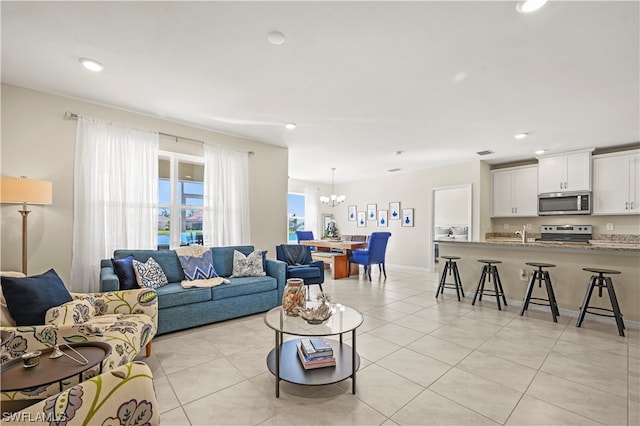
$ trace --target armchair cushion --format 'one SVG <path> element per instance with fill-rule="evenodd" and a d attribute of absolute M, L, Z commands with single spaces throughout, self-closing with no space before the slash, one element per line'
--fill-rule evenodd
<path fill-rule="evenodd" d="M 71 301 L 59 306 L 51 308 L 46 312 L 45 321 L 46 324 L 60 325 L 65 324 L 81 324 L 86 322 L 93 318 L 95 313 L 95 308 L 89 299 L 85 298 Z"/>
<path fill-rule="evenodd" d="M 36 324 L 44 324 L 46 313 L 50 308 L 61 305 L 72 300 L 71 295 L 58 275 L 52 268 L 43 274 L 29 277 L 1 277 L 1 282 L 4 296 L 6 300 L 8 309 L 17 326 L 26 326 Z"/>
<path fill-rule="evenodd" d="M 157 425 L 160 421 L 159 416 L 160 410 L 153 386 L 153 374 L 147 365 L 141 362 L 132 362 L 94 377 L 31 406 L 18 413 L 3 418 L 3 424 L 11 425 L 16 424 L 24 424 L 24 419 L 47 419 L 46 423 L 42 422 L 37 424 L 61 424 L 78 425 L 82 424 L 99 425 Z"/>

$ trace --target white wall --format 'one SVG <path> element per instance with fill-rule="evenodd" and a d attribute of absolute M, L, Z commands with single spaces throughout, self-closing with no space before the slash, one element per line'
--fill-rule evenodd
<path fill-rule="evenodd" d="M 250 174 L 251 240 L 257 248 L 269 250 L 269 257 L 275 257 L 275 247 L 286 235 L 286 210 L 288 153 L 287 149 L 229 136 L 156 118 L 8 85 L 2 84 L 1 102 L 2 134 L 0 163 L 2 176 L 13 177 L 25 175 L 31 178 L 53 181 L 53 204 L 48 206 L 32 206 L 29 218 L 29 274 L 37 274 L 53 268 L 68 282 L 72 252 L 73 198 L 73 158 L 76 121 L 62 119 L 66 111 L 122 123 L 133 126 L 253 151 L 249 159 Z M 2 205 L 0 226 L 1 236 L 0 269 L 5 270 L 21 270 L 21 225 L 18 205 Z M 180 150 L 189 150 L 189 144 L 182 141 Z"/>
<path fill-rule="evenodd" d="M 473 230 L 472 239 L 476 240 L 490 230 L 488 218 L 481 218 L 482 207 L 479 201 L 483 193 L 487 191 L 488 184 L 480 181 L 483 176 L 488 177 L 488 167 L 480 161 L 476 161 L 413 172 L 392 174 L 377 179 L 336 185 L 336 192 L 346 195 L 346 202 L 334 208 L 334 217 L 341 234 L 367 234 L 378 231 L 388 231 L 392 233 L 387 250 L 387 263 L 428 269 L 432 253 L 430 221 L 432 188 L 453 185 L 472 184 L 473 194 L 472 198 L 473 210 L 472 216 Z M 347 221 L 348 205 L 357 205 L 357 211 L 366 211 L 367 204 L 376 204 L 379 210 L 388 209 L 389 202 L 401 202 L 401 208 L 414 208 L 414 227 L 401 227 L 401 220 L 389 220 L 389 227 L 377 227 L 377 221 L 367 221 L 367 227 L 357 227 L 356 221 Z"/>

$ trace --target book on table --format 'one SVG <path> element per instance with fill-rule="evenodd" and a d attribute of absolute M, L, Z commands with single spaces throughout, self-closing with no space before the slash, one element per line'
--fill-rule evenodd
<path fill-rule="evenodd" d="M 304 354 L 302 342 L 296 342 L 297 350 L 299 358 L 302 364 L 305 369 L 312 369 L 325 367 L 336 366 L 336 359 L 332 356 L 328 356 L 317 358 L 309 358 Z"/>
<path fill-rule="evenodd" d="M 331 357 L 333 357 L 333 350 L 330 344 L 327 339 L 313 338 L 304 338 L 300 340 L 300 341 L 303 352 L 306 357 L 312 359 Z"/>

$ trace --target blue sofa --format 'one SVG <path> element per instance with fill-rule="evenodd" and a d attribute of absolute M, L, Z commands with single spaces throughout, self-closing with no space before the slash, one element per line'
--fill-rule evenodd
<path fill-rule="evenodd" d="M 266 276 L 229 278 L 233 271 L 233 253 L 235 249 L 247 255 L 255 250 L 253 246 L 211 247 L 215 271 L 222 277 L 228 278 L 232 282 L 209 288 L 183 288 L 180 283 L 185 279 L 180 262 L 174 250 L 115 250 L 113 259 L 122 259 L 131 255 L 140 262 L 146 262 L 150 256 L 159 263 L 167 277 L 169 284 L 156 289 L 158 297 L 158 335 L 220 321 L 266 311 L 281 304 L 283 291 L 286 283 L 287 263 L 266 258 Z M 110 259 L 102 259 L 100 273 L 101 291 L 105 292 L 119 290 L 119 281 Z"/>

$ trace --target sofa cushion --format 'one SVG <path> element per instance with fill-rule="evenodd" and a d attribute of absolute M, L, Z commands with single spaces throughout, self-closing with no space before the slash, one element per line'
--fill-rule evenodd
<path fill-rule="evenodd" d="M 140 288 L 138 284 L 133 265 L 134 256 L 130 255 L 123 259 L 111 259 L 114 271 L 118 277 L 120 285 L 119 290 L 126 290 Z"/>
<path fill-rule="evenodd" d="M 145 262 L 140 262 L 134 259 L 133 261 L 133 265 L 137 281 L 140 287 L 144 287 L 156 289 L 165 285 L 168 284 L 167 278 L 161 266 L 151 257 Z"/>
<path fill-rule="evenodd" d="M 45 324 L 45 317 L 47 310 L 53 307 L 61 305 L 72 300 L 71 295 L 58 275 L 52 268 L 43 274 L 29 277 L 1 277 L 1 283 L 3 292 L 9 311 L 17 326 L 41 325 Z"/>
<path fill-rule="evenodd" d="M 200 288 L 196 287 L 186 289 L 182 287 L 180 283 L 170 283 L 155 290 L 158 295 L 158 308 L 161 309 L 170 307 L 190 304 L 200 302 L 208 301 L 212 299 L 211 288 Z"/>
<path fill-rule="evenodd" d="M 137 260 L 141 262 L 146 262 L 151 256 L 161 266 L 167 278 L 168 282 L 180 282 L 185 279 L 182 268 L 175 250 L 130 250 L 120 249 L 114 251 L 113 259 L 121 259 L 131 255 Z M 218 272 L 220 271 L 216 268 Z"/>
<path fill-rule="evenodd" d="M 232 277 L 250 277 L 265 276 L 266 274 L 264 270 L 262 258 L 262 252 L 258 251 L 254 251 L 248 255 L 246 255 L 236 250 L 234 251 L 233 270 Z"/>
<path fill-rule="evenodd" d="M 252 294 L 269 291 L 271 291 L 277 288 L 277 279 L 267 276 L 262 276 L 260 277 L 248 277 L 232 278 L 229 284 L 215 287 L 211 289 L 213 295 L 213 299 L 215 300 Z"/>
<path fill-rule="evenodd" d="M 251 254 L 254 250 L 254 246 L 228 246 L 226 247 L 212 247 L 211 249 L 213 256 L 213 261 L 214 267 L 220 277 L 228 277 L 232 275 L 233 269 L 234 249 L 246 255 Z M 179 279 L 174 281 L 180 281 Z"/>
<path fill-rule="evenodd" d="M 211 251 L 209 250 L 203 252 L 201 256 L 178 256 L 180 262 L 182 266 L 185 277 L 189 281 L 206 279 L 219 277 L 213 265 L 213 256 Z"/>

